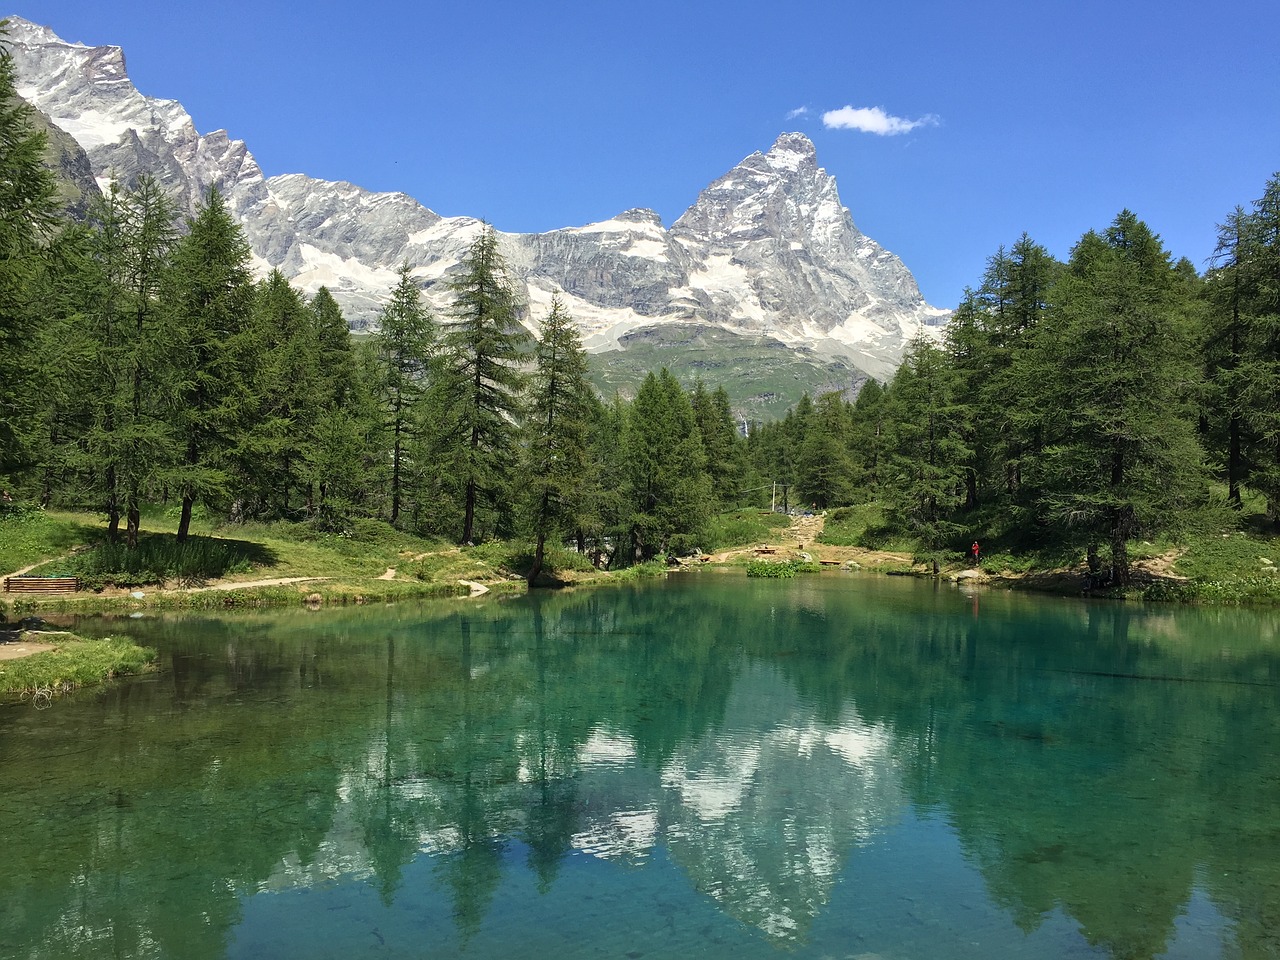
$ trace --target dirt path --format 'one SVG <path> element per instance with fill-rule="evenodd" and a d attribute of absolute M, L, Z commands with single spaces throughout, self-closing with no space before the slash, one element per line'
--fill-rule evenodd
<path fill-rule="evenodd" d="M 824 528 L 825 518 L 821 515 L 792 517 L 789 527 L 774 531 L 769 540 L 763 543 L 719 552 L 711 556 L 711 562 L 723 563 L 743 555 L 764 555 L 781 550 L 801 551 L 813 548 L 815 541 Z"/>
<path fill-rule="evenodd" d="M 224 591 L 247 588 L 287 585 L 296 583 L 322 581 L 334 579 L 330 577 L 290 577 L 247 581 L 225 582 L 199 587 L 186 588 L 176 592 L 199 592 L 220 590 Z M 381 579 L 390 579 L 384 575 Z"/>
<path fill-rule="evenodd" d="M 14 660 L 55 649 L 56 645 L 22 640 L 10 642 L 0 642 L 0 661 Z"/>
<path fill-rule="evenodd" d="M 796 558 L 800 553 L 805 553 L 817 561 L 871 567 L 890 565 L 897 567 L 912 564 L 911 554 L 823 544 L 816 542 L 825 527 L 825 516 L 819 515 L 794 517 L 787 528 L 774 531 L 767 542 L 719 552 L 711 556 L 711 562 L 725 563 L 744 556 L 784 559 Z"/>
<path fill-rule="evenodd" d="M 19 577 L 28 573 L 38 567 L 48 563 L 55 562 L 59 560 L 66 559 L 68 555 L 61 557 L 57 557 L 45 560 L 41 560 L 25 567 L 17 571 L 0 576 L 0 582 L 9 577 Z"/>

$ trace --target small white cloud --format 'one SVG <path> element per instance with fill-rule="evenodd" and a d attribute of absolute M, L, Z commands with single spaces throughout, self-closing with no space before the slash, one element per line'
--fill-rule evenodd
<path fill-rule="evenodd" d="M 840 109 L 824 112 L 822 118 L 824 126 L 829 129 L 851 129 L 883 136 L 889 136 L 907 133 L 919 127 L 938 125 L 939 119 L 934 115 L 929 115 L 913 120 L 889 115 L 880 107 L 855 107 L 847 105 Z"/>
<path fill-rule="evenodd" d="M 802 106 L 789 111 L 786 115 L 785 119 L 790 120 L 807 115 L 810 111 L 807 106 Z"/>

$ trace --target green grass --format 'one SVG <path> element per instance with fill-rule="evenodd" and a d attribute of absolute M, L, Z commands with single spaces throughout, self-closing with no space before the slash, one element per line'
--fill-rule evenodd
<path fill-rule="evenodd" d="M 1241 531 L 1223 535 L 1211 535 L 1199 538 L 1190 543 L 1175 565 L 1175 572 L 1187 577 L 1198 579 L 1217 580 L 1233 577 L 1259 576 L 1264 566 L 1276 566 L 1280 558 L 1280 538 L 1257 536 Z"/>
<path fill-rule="evenodd" d="M 64 555 L 77 546 L 93 540 L 99 535 L 91 514 L 26 509 L 0 512 L 0 575 L 6 575 L 40 561 Z"/>
<path fill-rule="evenodd" d="M 1210 533 L 1192 538 L 1172 568 L 1175 574 L 1188 578 L 1187 582 L 1156 582 L 1143 591 L 1143 599 L 1208 604 L 1280 604 L 1280 574 L 1273 572 L 1280 557 L 1280 538 L 1252 531 L 1266 528 L 1259 515 L 1246 513 L 1238 521 L 1246 529 L 1225 533 Z"/>
<path fill-rule="evenodd" d="M 652 560 L 624 568 L 613 573 L 610 579 L 616 582 L 627 582 L 637 580 L 659 578 L 667 575 L 670 569 L 664 561 L 658 560 Z"/>
<path fill-rule="evenodd" d="M 822 534 L 818 538 L 818 542 L 835 546 L 853 546 L 874 550 L 914 553 L 919 549 L 919 541 L 896 529 L 888 522 L 882 505 L 878 501 L 851 506 L 835 508 L 827 513 Z"/>
<path fill-rule="evenodd" d="M 20 693 L 40 695 L 44 698 L 82 686 L 99 683 L 118 676 L 138 673 L 149 668 L 155 658 L 155 652 L 122 638 L 87 640 L 68 633 L 51 634 L 25 633 L 21 637 L 28 642 L 46 642 L 56 644 L 56 649 L 9 661 L 0 661 L 0 693 Z"/>
<path fill-rule="evenodd" d="M 752 508 L 715 515 L 708 524 L 704 549 L 708 551 L 770 541 L 779 529 L 788 528 L 791 519 L 783 514 Z"/>
<path fill-rule="evenodd" d="M 813 573 L 820 572 L 822 568 L 820 564 L 796 559 L 781 561 L 776 561 L 760 559 L 751 559 L 746 564 L 746 576 L 756 578 L 765 578 L 788 579 L 795 577 L 798 573 Z"/>

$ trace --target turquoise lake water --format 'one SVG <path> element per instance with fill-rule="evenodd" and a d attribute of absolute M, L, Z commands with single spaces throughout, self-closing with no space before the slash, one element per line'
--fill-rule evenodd
<path fill-rule="evenodd" d="M 1280 956 L 1280 615 L 1273 611 L 1142 606 L 977 592 L 901 578 L 823 574 L 776 582 L 707 572 L 646 584 L 507 600 L 449 601 L 370 608 L 80 621 L 81 633 L 127 633 L 161 651 L 157 674 L 67 696 L 45 710 L 10 701 L 0 704 L 0 957 L 347 958 L 379 957 L 752 958 L 1256 958 Z"/>

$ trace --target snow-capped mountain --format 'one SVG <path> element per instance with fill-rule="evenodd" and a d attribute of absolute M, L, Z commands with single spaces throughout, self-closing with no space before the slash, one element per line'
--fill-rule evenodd
<path fill-rule="evenodd" d="M 530 305 L 529 322 L 535 326 L 553 295 L 561 295 L 593 353 L 618 349 L 631 332 L 664 324 L 697 325 L 804 349 L 807 354 L 841 359 L 880 378 L 893 370 L 906 343 L 921 330 L 939 330 L 948 312 L 928 306 L 904 263 L 860 232 L 839 197 L 835 180 L 818 165 L 813 144 L 803 134 L 787 133 L 766 152 L 752 154 L 704 190 L 693 206 L 668 229 L 653 211 L 633 208 L 603 222 L 536 234 L 503 234 L 504 250 Z M 18 92 L 84 147 L 100 186 L 148 172 L 171 191 L 184 211 L 193 211 L 210 186 L 218 186 L 243 226 L 259 271 L 276 268 L 307 293 L 327 285 L 356 328 L 372 324 L 402 262 L 413 264 L 430 302 L 443 312 L 448 305 L 441 279 L 453 269 L 482 224 L 468 217 L 443 218 L 403 193 L 372 193 L 352 184 L 323 181 L 297 174 L 266 178 L 245 145 L 220 130 L 201 135 L 179 102 L 145 96 L 129 81 L 121 48 L 67 43 L 48 29 L 13 16 L 8 37 L 18 74 Z"/>

